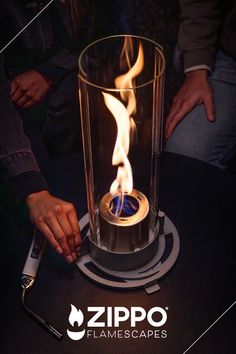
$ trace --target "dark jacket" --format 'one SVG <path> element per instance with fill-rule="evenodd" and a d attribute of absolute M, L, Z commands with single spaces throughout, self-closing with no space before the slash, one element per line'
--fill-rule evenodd
<path fill-rule="evenodd" d="M 10 86 L 5 74 L 4 65 L 4 59 L 2 55 L 0 58 L 0 167 L 1 171 L 11 185 L 12 189 L 15 193 L 18 200 L 20 200 L 30 193 L 48 189 L 47 183 L 41 174 L 35 158 L 32 152 L 30 143 L 23 130 L 23 123 L 21 118 L 15 109 L 13 104 L 10 99 L 9 95 L 10 91 Z"/>
<path fill-rule="evenodd" d="M 236 33 L 236 0 L 204 0 L 200 1 L 196 0 L 180 0 L 181 11 L 179 37 L 179 41 L 178 42 L 180 50 L 183 55 L 184 65 L 185 70 L 189 68 L 201 65 L 206 65 L 213 70 L 215 53 L 218 48 L 222 48 L 224 50 L 232 57 L 236 60 L 236 47 L 235 43 Z"/>
<path fill-rule="evenodd" d="M 74 28 L 71 14 L 71 10 L 67 1 L 55 0 L 37 19 L 30 24 L 10 46 L 5 49 L 0 58 L 0 163 L 1 169 L 10 184 L 18 200 L 23 199 L 26 195 L 43 190 L 48 189 L 47 183 L 41 173 L 31 148 L 30 142 L 24 133 L 22 120 L 10 99 L 10 79 L 20 73 L 30 69 L 35 69 L 48 78 L 56 84 L 68 73 L 76 70 L 79 48 L 83 46 L 91 33 L 93 20 L 93 13 L 88 6 L 89 2 L 77 1 L 79 11 L 81 19 L 77 29 Z M 46 1 L 11 0 L 3 0 L 1 4 L 1 49 L 49 2 Z M 57 23 L 60 29 L 59 38 L 62 34 L 64 39 L 62 44 L 55 43 L 52 22 L 50 18 L 50 11 L 55 11 Z"/>
<path fill-rule="evenodd" d="M 10 99 L 10 81 L 15 75 L 30 69 L 35 69 L 48 78 L 56 85 L 69 73 L 77 70 L 78 56 L 81 50 L 92 37 L 94 24 L 96 24 L 95 17 L 103 16 L 102 10 L 107 11 L 106 15 L 112 25 L 109 30 L 114 33 L 121 24 L 117 23 L 121 20 L 121 11 L 116 10 L 112 1 L 97 0 L 97 11 L 96 7 L 96 1 L 84 0 L 55 0 L 30 26 L 26 28 L 16 40 L 0 54 L 0 168 L 6 177 L 19 200 L 32 193 L 48 188 L 46 182 L 41 173 L 31 149 L 30 143 L 24 132 L 21 118 Z M 0 7 L 0 49 L 4 47 L 10 39 L 14 37 L 49 1 L 21 0 L 2 0 Z M 117 20 L 115 28 L 111 17 L 113 10 Z M 97 36 L 108 34 L 103 27 Z M 76 10 L 72 13 L 70 4 L 74 5 Z M 55 33 L 55 26 L 59 29 L 59 33 Z M 76 11 L 78 15 L 78 19 L 74 18 Z M 54 12 L 50 18 L 50 11 Z M 119 10 L 123 9 L 119 5 Z"/>
<path fill-rule="evenodd" d="M 21 70 L 32 68 L 36 69 L 47 76 L 51 79 L 59 81 L 66 72 L 76 70 L 79 50 L 84 47 L 93 31 L 94 15 L 94 7 L 91 0 L 72 0 L 76 5 L 79 15 L 78 19 L 72 20 L 71 7 L 68 0 L 54 0 L 54 2 L 48 6 L 46 10 L 39 15 L 4 52 L 6 69 L 7 75 L 22 68 Z M 1 4 L 1 48 L 25 27 L 34 16 L 36 16 L 49 1 L 35 0 L 3 0 L 3 4 Z M 53 29 L 53 24 L 60 29 L 60 33 L 56 33 Z M 55 36 L 56 34 L 57 43 L 55 43 Z M 51 14 L 55 15 L 50 18 Z"/>

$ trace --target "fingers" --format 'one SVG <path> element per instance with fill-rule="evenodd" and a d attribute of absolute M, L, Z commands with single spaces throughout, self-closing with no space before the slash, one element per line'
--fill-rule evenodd
<path fill-rule="evenodd" d="M 186 73 L 185 80 L 183 84 L 177 94 L 174 100 L 169 114 L 166 121 L 165 132 L 165 139 L 168 139 L 177 125 L 192 109 L 198 105 L 203 103 L 206 111 L 207 118 L 211 122 L 215 120 L 215 116 L 213 98 L 213 93 L 210 85 L 208 79 L 208 72 L 205 70 L 196 70 Z"/>
<path fill-rule="evenodd" d="M 27 108 L 42 100 L 47 94 L 51 87 L 53 83 L 48 79 L 43 76 L 35 70 L 29 70 L 17 76 L 12 80 L 11 85 L 11 89 L 10 94 L 12 101 L 22 107 Z M 25 99 L 28 98 L 28 100 Z"/>
<path fill-rule="evenodd" d="M 62 207 L 58 205 L 58 206 L 55 207 L 55 211 L 57 216 L 57 220 L 60 226 L 63 231 L 66 238 L 66 241 L 71 252 L 74 258 L 75 257 L 76 259 L 75 250 L 74 233 L 69 222 L 66 212 L 62 208 Z"/>
<path fill-rule="evenodd" d="M 38 224 L 37 227 L 39 230 L 45 237 L 50 244 L 56 251 L 58 254 L 62 254 L 63 252 L 62 248 L 61 247 L 57 241 L 55 239 L 53 234 L 48 226 L 43 222 L 42 222 Z"/>
<path fill-rule="evenodd" d="M 177 99 L 173 104 L 171 108 L 170 112 L 166 119 L 165 132 L 165 138 L 166 140 L 170 137 L 174 130 L 181 120 L 183 120 L 186 115 L 190 112 L 191 112 L 193 108 L 197 105 L 201 103 L 201 99 L 196 99 L 188 100 L 184 102 L 180 101 Z M 210 122 L 214 122 L 215 120 L 215 110 L 214 105 L 213 96 L 211 92 L 207 92 L 209 93 L 203 97 L 202 101 L 203 101 L 206 112 L 207 117 Z"/>
<path fill-rule="evenodd" d="M 26 94 L 26 90 L 25 90 L 21 87 L 17 81 L 12 81 L 11 83 L 11 87 L 10 96 L 13 102 L 19 106 L 21 107 L 25 107 L 25 105 L 29 106 L 29 104 L 34 104 L 34 103 L 31 96 L 28 94 Z"/>
<path fill-rule="evenodd" d="M 11 98 L 14 103 L 18 103 L 16 102 L 18 101 L 24 97 L 24 91 L 23 91 L 18 88 L 17 88 L 12 95 Z"/>
<path fill-rule="evenodd" d="M 31 98 L 31 99 L 21 106 L 24 108 L 27 108 L 31 107 L 37 103 L 37 101 L 36 100 Z"/>
<path fill-rule="evenodd" d="M 183 118 L 197 105 L 194 101 L 189 101 L 184 103 L 176 101 L 176 103 L 174 102 L 171 108 L 169 115 L 167 116 L 165 128 L 165 139 L 167 140 L 171 135 L 176 127 Z"/>
<path fill-rule="evenodd" d="M 32 194 L 26 197 L 26 203 L 29 209 L 30 217 L 32 222 L 41 232 L 46 238 L 57 252 L 63 255 L 67 261 L 71 263 L 77 258 L 76 254 L 81 244 L 80 233 L 75 209 L 73 205 L 58 198 L 53 197 L 48 191 L 40 191 Z"/>
<path fill-rule="evenodd" d="M 54 214 L 50 215 L 46 220 L 46 222 L 54 236 L 56 240 L 59 244 L 63 251 L 63 255 L 69 263 L 77 258 L 76 253 L 78 254 L 80 250 L 81 242 L 80 232 L 78 224 L 78 221 L 75 209 L 73 204 L 67 203 L 63 205 L 56 205 L 53 209 Z"/>
<path fill-rule="evenodd" d="M 11 98 L 14 103 L 23 108 L 27 108 L 32 106 L 37 103 L 37 99 L 32 97 L 33 96 L 28 93 L 27 95 L 25 91 L 20 89 L 17 85 L 12 85 L 11 94 Z"/>
<path fill-rule="evenodd" d="M 58 221 L 55 215 L 52 214 L 45 217 L 45 222 L 49 228 L 58 244 L 60 245 L 63 251 L 63 255 L 68 262 L 71 263 L 75 258 L 71 250 L 67 241 L 67 236 L 58 222 Z"/>
<path fill-rule="evenodd" d="M 212 93 L 210 93 L 204 97 L 203 102 L 204 100 L 204 105 L 207 117 L 210 122 L 214 122 L 215 120 L 215 110 L 213 97 Z"/>
<path fill-rule="evenodd" d="M 21 99 L 16 100 L 15 103 L 19 106 L 24 107 L 26 103 L 27 104 L 30 100 L 31 102 L 31 97 L 23 95 L 23 96 L 19 98 Z"/>
<path fill-rule="evenodd" d="M 12 97 L 15 93 L 18 88 L 18 85 L 17 84 L 14 80 L 11 82 L 10 93 L 11 99 Z"/>
<path fill-rule="evenodd" d="M 75 210 L 73 206 L 73 205 L 71 206 L 67 212 L 68 220 L 70 224 L 71 228 L 73 232 L 74 238 L 75 249 L 77 250 L 81 245 L 81 238 L 79 226 L 77 215 Z"/>
<path fill-rule="evenodd" d="M 54 208 L 54 212 L 56 213 L 58 222 L 59 223 L 67 238 L 67 242 L 70 249 L 72 253 L 76 252 L 76 251 L 81 245 L 81 239 L 79 225 L 77 215 L 74 207 L 72 203 L 67 203 L 62 206 L 58 205 Z"/>

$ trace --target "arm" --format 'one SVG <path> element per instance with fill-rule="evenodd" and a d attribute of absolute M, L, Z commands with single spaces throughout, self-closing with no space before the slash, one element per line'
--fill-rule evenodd
<path fill-rule="evenodd" d="M 4 65 L 4 58 L 1 54 L 0 59 L 0 139 L 0 164 L 8 181 L 10 182 L 11 186 L 15 193 L 18 200 L 24 198 L 26 194 L 35 191 L 47 190 L 48 188 L 45 180 L 41 174 L 37 163 L 31 149 L 30 143 L 23 130 L 22 120 L 14 107 L 9 96 L 10 84 L 5 76 Z"/>
<path fill-rule="evenodd" d="M 67 49 L 62 49 L 48 59 L 38 62 L 34 67 L 34 69 L 26 71 L 19 75 L 14 78 L 11 83 L 11 98 L 14 103 L 23 108 L 27 108 L 31 107 L 42 100 L 48 93 L 53 85 L 57 85 L 67 74 L 77 70 L 78 64 L 78 55 L 72 52 Z"/>
<path fill-rule="evenodd" d="M 54 84 L 56 84 L 60 82 L 65 76 L 67 74 L 77 70 L 78 68 L 78 53 L 73 52 L 68 49 L 61 49 L 61 50 L 46 60 L 44 60 L 40 62 L 35 66 L 35 70 L 39 72 L 42 76 L 46 77 Z"/>
<path fill-rule="evenodd" d="M 181 11 L 178 44 L 184 60 L 184 72 L 189 71 L 190 68 L 198 67 L 200 65 L 204 65 L 212 71 L 214 64 L 214 58 L 217 45 L 217 41 L 222 19 L 221 18 L 221 8 L 219 0 L 205 0 L 201 1 L 195 0 L 180 0 Z"/>
<path fill-rule="evenodd" d="M 56 7 L 52 8 L 56 15 L 60 16 L 61 20 L 64 24 L 71 42 L 72 49 L 62 48 L 48 58 L 41 60 L 35 64 L 33 69 L 17 76 L 11 83 L 11 98 L 13 102 L 23 108 L 27 108 L 32 106 L 44 98 L 49 91 L 52 85 L 57 85 L 69 73 L 77 71 L 78 67 L 78 56 L 81 51 L 88 43 L 88 39 L 94 32 L 94 37 L 98 37 L 123 31 L 127 32 L 127 25 L 123 10 L 124 5 L 122 1 L 95 1 L 95 8 L 88 2 L 75 4 L 74 12 L 79 11 L 79 16 L 78 20 L 72 18 L 69 12 L 68 4 L 63 4 L 59 2 L 55 2 Z M 76 26 L 75 35 L 73 21 L 77 21 Z"/>
<path fill-rule="evenodd" d="M 38 61 L 31 70 L 26 71 L 14 78 L 11 83 L 11 98 L 14 103 L 23 108 L 29 108 L 44 99 L 44 98 L 50 90 L 52 86 L 58 85 L 66 75 L 77 70 L 78 66 L 78 52 L 82 49 L 75 42 L 74 47 L 74 51 L 64 48 L 58 49 L 57 52 L 50 56 Z M 56 9 L 54 9 L 55 13 Z"/>
<path fill-rule="evenodd" d="M 196 106 L 203 103 L 204 105 L 207 117 L 210 122 L 215 121 L 215 116 L 212 90 L 208 81 L 208 74 L 213 69 L 215 52 L 217 47 L 217 43 L 218 35 L 221 23 L 221 14 L 219 0 L 205 0 L 200 2 L 196 0 L 180 0 L 181 10 L 179 37 L 179 45 L 182 56 L 183 55 L 185 78 L 184 82 L 173 101 L 170 111 L 166 119 L 165 134 L 165 138 L 168 139 L 179 122 Z"/>
<path fill-rule="evenodd" d="M 32 222 L 42 233 L 56 251 L 64 256 L 69 263 L 76 258 L 75 250 L 80 246 L 80 236 L 77 217 L 74 206 L 71 204 L 54 197 L 49 193 L 47 183 L 41 174 L 37 163 L 31 149 L 30 143 L 23 130 L 22 120 L 15 109 L 10 98 L 10 84 L 6 78 L 4 70 L 4 58 L 0 55 L 0 166 L 6 177 L 18 200 L 25 199 L 29 210 L 30 217 Z"/>

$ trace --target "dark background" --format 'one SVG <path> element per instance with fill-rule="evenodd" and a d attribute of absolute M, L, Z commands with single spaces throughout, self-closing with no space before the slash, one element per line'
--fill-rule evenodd
<path fill-rule="evenodd" d="M 120 0 L 123 4 L 124 15 L 127 20 L 130 33 L 148 37 L 163 46 L 166 59 L 166 69 L 165 92 L 165 115 L 168 113 L 172 100 L 182 81 L 183 77 L 181 74 L 176 72 L 173 63 L 173 56 L 178 34 L 179 12 L 179 7 L 178 0 L 144 0 Z M 15 206 L 14 201 L 14 197 L 9 190 L 1 177 L 1 172 L 0 174 L 0 204 L 2 207 L 7 206 L 14 206 L 25 214 L 24 206 L 21 205 Z M 99 15 L 100 19 L 105 21 L 103 10 L 102 8 Z"/>
<path fill-rule="evenodd" d="M 123 12 L 123 16 L 126 20 L 126 26 L 122 20 L 122 27 L 127 29 L 127 33 L 139 35 L 152 39 L 161 45 L 164 49 L 164 53 L 167 61 L 166 74 L 166 94 L 165 98 L 166 114 L 171 103 L 173 96 L 176 92 L 181 82 L 182 78 L 180 74 L 177 74 L 173 66 L 173 53 L 177 42 L 179 17 L 179 0 L 144 0 L 114 0 L 114 1 L 119 9 L 119 13 Z M 107 0 L 98 0 L 96 5 L 95 28 L 94 38 L 108 35 L 106 22 L 110 17 L 112 12 L 113 16 L 115 16 L 114 12 L 107 9 Z M 122 31 L 119 27 L 118 34 Z"/>
<path fill-rule="evenodd" d="M 174 49 L 177 42 L 179 17 L 179 0 L 144 0 L 146 1 L 138 0 L 129 0 L 125 2 L 125 13 L 132 32 L 152 39 L 163 46 L 167 63 L 166 76 L 165 103 L 165 109 L 166 115 L 172 100 L 182 80 L 182 76 L 176 73 L 173 64 L 173 59 Z"/>
<path fill-rule="evenodd" d="M 235 191 L 233 177 L 207 165 L 171 156 L 165 160 L 163 167 L 162 207 L 176 224 L 182 238 L 180 257 L 175 267 L 160 284 L 162 289 L 150 299 L 143 290 L 131 291 L 126 293 L 98 287 L 79 273 L 77 267 L 66 265 L 51 249 L 47 248 L 37 282 L 28 299 L 30 305 L 62 329 L 65 333 L 67 325 L 68 308 L 61 308 L 61 304 L 69 305 L 70 301 L 79 307 L 94 306 L 102 298 L 107 305 L 133 306 L 138 305 L 146 307 L 149 300 L 153 305 L 170 307 L 168 323 L 170 336 L 168 340 L 169 354 L 181 354 L 232 302 L 234 278 L 234 270 L 229 267 L 235 263 L 234 258 L 235 240 L 234 215 Z M 66 338 L 62 346 L 25 315 L 20 306 L 20 277 L 30 243 L 31 229 L 25 206 L 21 204 L 15 205 L 13 197 L 4 184 L 0 183 L 1 289 L 2 294 L 1 305 L 1 332 L 3 346 L 0 350 L 2 354 L 15 354 L 54 353 L 73 354 L 68 348 L 72 343 Z M 165 113 L 170 108 L 171 101 L 181 82 L 181 76 L 176 73 L 173 66 L 173 53 L 177 38 L 179 9 L 177 0 L 126 0 L 124 9 L 132 33 L 142 35 L 154 40 L 163 46 L 167 60 L 165 104 Z M 188 354 L 234 354 L 235 311 L 231 310 Z M 126 341 L 124 346 L 118 347 L 117 342 L 101 341 L 73 345 L 73 353 L 122 353 L 163 353 L 158 341 L 140 341 L 140 348 L 132 341 Z M 64 167 L 63 174 L 55 161 L 56 168 L 52 174 L 52 183 L 56 194 L 65 198 L 69 196 L 78 206 L 81 216 L 85 211 L 85 189 L 81 190 L 82 180 L 74 180 L 74 184 L 70 184 L 70 177 L 76 169 L 77 176 L 81 175 L 79 168 Z M 226 218 L 226 223 L 221 222 L 221 217 Z M 89 297 L 90 303 L 85 302 Z M 64 178 L 64 183 L 59 182 Z"/>

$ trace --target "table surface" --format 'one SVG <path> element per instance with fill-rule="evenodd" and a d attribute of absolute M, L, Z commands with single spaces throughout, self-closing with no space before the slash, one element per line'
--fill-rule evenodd
<path fill-rule="evenodd" d="M 236 197 L 236 181 L 234 176 L 198 161 L 174 154 L 164 153 L 161 172 L 160 207 L 174 223 L 180 235 L 181 248 L 177 262 L 172 270 L 159 282 L 160 291 L 148 296 L 143 289 L 133 290 L 120 290 L 105 288 L 94 283 L 82 274 L 75 264 L 68 265 L 47 246 L 34 287 L 27 296 L 27 302 L 35 310 L 64 333 L 63 339 L 60 343 L 24 313 L 20 305 L 20 278 L 31 240 L 31 228 L 22 209 L 6 203 L 0 209 L 2 248 L 1 261 L 2 265 L 1 290 L 2 299 L 1 314 L 1 339 L 0 353 L 5 354 L 75 354 L 79 353 L 100 354 L 141 353 L 182 354 L 236 299 L 235 275 L 235 205 Z M 88 306 L 141 306 L 147 310 L 155 306 L 168 307 L 168 318 L 165 328 L 168 332 L 167 339 L 144 338 L 138 339 L 83 339 L 77 342 L 71 340 L 66 333 L 67 328 L 74 329 L 69 326 L 70 303 L 84 311 Z M 86 213 L 86 199 L 83 175 L 82 157 L 76 156 L 53 159 L 48 176 L 54 194 L 75 204 L 81 217 Z M 199 353 L 204 354 L 235 354 L 235 307 L 233 307 L 219 322 L 188 351 L 189 354 Z M 121 329 L 130 329 L 129 325 L 123 323 Z M 139 329 L 148 329 L 148 325 L 144 323 Z"/>

